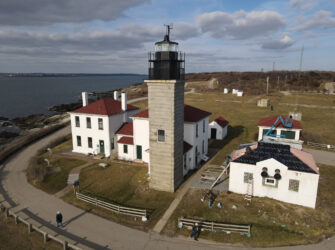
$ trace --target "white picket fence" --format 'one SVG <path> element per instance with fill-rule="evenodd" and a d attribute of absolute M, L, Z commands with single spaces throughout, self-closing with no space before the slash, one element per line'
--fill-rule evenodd
<path fill-rule="evenodd" d="M 95 198 L 76 192 L 76 198 L 80 200 L 94 205 L 102 208 L 116 213 L 121 214 L 138 217 L 146 217 L 147 219 L 147 210 L 145 209 L 138 209 L 127 207 L 117 205 L 99 200 L 100 199 Z"/>
<path fill-rule="evenodd" d="M 183 218 L 179 218 L 178 221 L 178 225 L 180 225 L 183 227 L 191 227 L 195 225 L 195 223 L 198 223 L 199 227 L 202 229 L 214 232 L 216 231 L 219 232 L 221 231 L 226 232 L 235 232 L 250 235 L 251 231 L 251 225 L 228 224 L 224 223 L 220 223 L 209 221 L 204 221 L 200 220 Z"/>
<path fill-rule="evenodd" d="M 334 145 L 326 144 L 315 143 L 313 142 L 307 141 L 307 145 L 319 148 L 322 148 L 330 150 L 335 150 L 335 146 Z"/>

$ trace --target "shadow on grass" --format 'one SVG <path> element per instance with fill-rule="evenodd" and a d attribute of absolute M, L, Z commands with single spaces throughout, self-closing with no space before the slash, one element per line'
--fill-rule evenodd
<path fill-rule="evenodd" d="M 236 125 L 238 126 L 228 126 L 228 130 L 227 135 L 223 140 L 217 140 L 211 139 L 209 143 L 209 148 L 212 148 L 221 149 L 226 145 L 230 143 L 233 139 L 239 137 L 244 131 L 245 127 L 240 125 Z"/>

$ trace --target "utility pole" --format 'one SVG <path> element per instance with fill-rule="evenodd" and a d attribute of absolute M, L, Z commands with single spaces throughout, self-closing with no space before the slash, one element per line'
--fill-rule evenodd
<path fill-rule="evenodd" d="M 301 50 L 300 61 L 299 71 L 301 72 L 302 70 L 303 57 L 304 49 L 304 45 L 303 45 Z"/>
<path fill-rule="evenodd" d="M 269 75 L 267 78 L 267 83 L 266 92 L 267 97 L 268 95 L 269 81 Z"/>

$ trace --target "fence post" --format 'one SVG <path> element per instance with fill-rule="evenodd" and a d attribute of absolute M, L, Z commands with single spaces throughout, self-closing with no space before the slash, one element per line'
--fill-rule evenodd
<path fill-rule="evenodd" d="M 18 224 L 19 220 L 18 222 L 18 216 L 16 215 L 14 215 L 15 220 L 15 224 Z"/>
<path fill-rule="evenodd" d="M 66 250 L 68 249 L 68 243 L 69 242 L 65 241 L 63 243 L 63 249 Z"/>
<path fill-rule="evenodd" d="M 120 211 L 120 206 L 118 206 L 118 214 Z"/>
<path fill-rule="evenodd" d="M 48 239 L 49 241 L 48 233 L 44 233 L 43 235 L 44 243 L 47 243 Z"/>
<path fill-rule="evenodd" d="M 97 198 L 95 198 L 95 204 L 97 207 Z"/>
<path fill-rule="evenodd" d="M 213 231 L 214 223 L 215 222 L 212 222 L 212 233 L 214 230 Z"/>
<path fill-rule="evenodd" d="M 28 231 L 30 234 L 33 230 L 32 225 L 30 222 L 28 225 Z"/>

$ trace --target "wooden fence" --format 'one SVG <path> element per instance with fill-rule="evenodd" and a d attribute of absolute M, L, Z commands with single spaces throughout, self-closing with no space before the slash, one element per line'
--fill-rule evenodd
<path fill-rule="evenodd" d="M 71 249 L 78 250 L 82 250 L 82 249 L 74 245 L 67 242 L 68 241 L 62 240 L 60 239 L 55 236 L 51 235 L 46 232 L 42 230 L 38 227 L 34 225 L 26 220 L 17 215 L 13 212 L 7 208 L 2 205 L 1 206 L 1 210 L 5 212 L 5 216 L 7 217 L 11 216 L 15 219 L 15 223 L 17 224 L 20 222 L 26 225 L 27 225 L 28 231 L 28 232 L 32 232 L 35 231 L 43 235 L 44 242 L 45 244 L 48 240 L 52 240 L 56 242 L 57 242 L 62 245 L 64 250 Z"/>
<path fill-rule="evenodd" d="M 138 209 L 127 207 L 117 205 L 99 200 L 100 199 L 95 198 L 76 192 L 76 198 L 83 201 L 97 206 L 116 213 L 121 214 L 138 217 L 146 217 L 147 219 L 147 210 L 145 209 Z"/>
<path fill-rule="evenodd" d="M 334 145 L 326 144 L 315 143 L 313 142 L 307 141 L 307 145 L 314 147 L 327 149 L 330 150 L 335 150 L 335 146 Z"/>
<path fill-rule="evenodd" d="M 199 223 L 198 224 L 201 229 L 210 231 L 215 232 L 219 232 L 221 231 L 229 233 L 230 232 L 242 233 L 245 234 L 250 235 L 251 231 L 251 225 L 243 225 L 233 224 L 219 223 L 215 222 L 198 220 L 192 219 L 183 218 L 179 218 L 178 221 L 178 225 L 189 227 L 193 227 L 195 223 Z"/>

